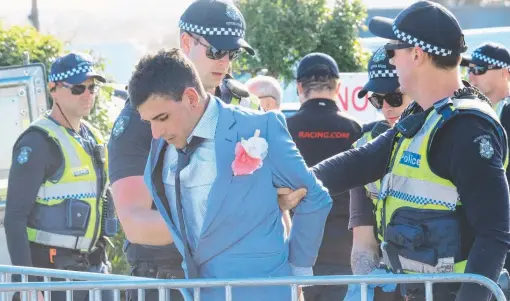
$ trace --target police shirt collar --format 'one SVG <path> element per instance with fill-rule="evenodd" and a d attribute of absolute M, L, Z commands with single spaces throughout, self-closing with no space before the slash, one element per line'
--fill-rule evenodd
<path fill-rule="evenodd" d="M 308 109 L 315 108 L 321 108 L 339 110 L 339 108 L 335 100 L 323 98 L 313 98 L 315 99 L 310 99 L 306 101 L 306 102 L 302 104 L 300 110 L 302 110 L 308 108 Z"/>

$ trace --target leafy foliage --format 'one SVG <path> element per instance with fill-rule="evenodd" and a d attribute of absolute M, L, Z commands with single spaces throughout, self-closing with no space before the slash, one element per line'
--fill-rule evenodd
<path fill-rule="evenodd" d="M 356 38 L 366 16 L 366 10 L 361 0 L 336 0 L 332 7 L 328 7 L 326 0 L 239 0 L 238 4 L 247 22 L 247 40 L 257 53 L 255 57 L 243 56 L 236 63 L 236 70 L 248 72 L 254 74 L 263 69 L 267 69 L 269 75 L 282 78 L 288 81 L 294 79 L 294 69 L 301 58 L 310 52 L 324 52 L 335 58 L 342 72 L 351 72 L 364 70 L 370 54 L 363 51 Z"/>
<path fill-rule="evenodd" d="M 30 61 L 34 63 L 39 62 L 44 64 L 47 70 L 49 70 L 52 61 L 62 53 L 63 48 L 63 44 L 61 41 L 50 35 L 41 34 L 32 27 L 26 26 L 18 26 L 6 27 L 0 23 L 0 66 L 19 65 L 23 64 L 24 52 L 28 52 L 30 57 Z"/>

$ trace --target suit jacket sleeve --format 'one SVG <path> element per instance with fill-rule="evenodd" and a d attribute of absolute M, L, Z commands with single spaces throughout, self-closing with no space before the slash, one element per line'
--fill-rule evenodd
<path fill-rule="evenodd" d="M 332 200 L 327 191 L 308 168 L 306 164 L 295 145 L 287 129 L 285 119 L 281 113 L 268 112 L 268 161 L 271 167 L 273 178 L 273 182 L 276 187 L 287 187 L 292 189 L 307 188 L 307 194 L 294 211 L 292 230 L 290 236 L 290 248 L 289 261 L 292 266 L 297 267 L 311 267 L 314 265 L 322 239 L 326 220 L 332 205 Z"/>

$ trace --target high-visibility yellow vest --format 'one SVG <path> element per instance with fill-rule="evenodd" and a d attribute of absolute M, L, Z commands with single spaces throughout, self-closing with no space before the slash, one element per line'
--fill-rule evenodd
<path fill-rule="evenodd" d="M 362 137 L 355 142 L 353 146 L 355 147 L 359 147 L 363 146 L 371 141 L 376 138 L 379 133 L 380 135 L 380 127 L 389 129 L 390 125 L 385 121 L 379 121 L 369 125 L 368 129 L 364 131 Z M 367 191 L 367 196 L 371 199 L 374 204 L 374 209 L 376 205 L 377 207 L 378 196 L 380 189 L 381 183 L 381 179 L 376 181 L 372 182 L 365 185 L 366 193 Z M 380 236 L 380 233 L 377 233 L 375 237 L 382 241 L 382 236 Z M 374 227 L 376 231 L 379 227 Z"/>
<path fill-rule="evenodd" d="M 462 205 L 455 185 L 449 180 L 438 176 L 430 168 L 428 158 L 429 149 L 436 131 L 457 114 L 474 114 L 491 122 L 506 141 L 506 135 L 495 112 L 489 104 L 477 99 L 449 99 L 442 105 L 437 105 L 428 115 L 420 130 L 411 138 L 406 138 L 400 133 L 396 134 L 398 141 L 393 150 L 388 171 L 381 183 L 381 189 L 375 210 L 377 223 L 388 253 L 383 250 L 383 260 L 395 270 L 395 262 L 397 257 L 402 272 L 415 273 L 436 273 L 451 272 L 464 273 L 466 260 L 460 249 L 461 231 L 456 210 Z M 488 140 L 484 142 L 482 137 L 479 142 L 481 149 L 489 158 L 495 151 Z M 508 164 L 508 154 L 506 154 L 505 168 Z"/>
<path fill-rule="evenodd" d="M 233 95 L 230 104 L 234 105 L 238 105 L 256 110 L 258 110 L 260 106 L 260 101 L 255 95 L 251 94 L 249 95 L 251 96 L 241 98 L 237 96 Z"/>
<path fill-rule="evenodd" d="M 107 183 L 98 183 L 98 178 L 93 160 L 98 160 L 98 158 L 92 158 L 75 138 L 71 136 L 66 128 L 43 116 L 30 125 L 43 131 L 57 143 L 63 158 L 63 164 L 56 174 L 49 178 L 39 189 L 35 205 L 28 220 L 27 231 L 29 241 L 44 245 L 79 250 L 85 252 L 89 252 L 94 249 L 97 241 L 100 237 L 104 205 L 102 195 L 103 191 L 98 190 L 105 187 Z M 104 145 L 104 141 L 99 131 L 86 122 L 82 121 L 93 135 L 98 145 Z M 103 179 L 106 180 L 107 170 L 107 161 L 106 148 L 104 148 L 105 153 L 104 174 Z"/>

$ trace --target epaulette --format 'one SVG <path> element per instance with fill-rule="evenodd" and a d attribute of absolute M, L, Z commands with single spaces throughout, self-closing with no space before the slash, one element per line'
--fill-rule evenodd
<path fill-rule="evenodd" d="M 477 88 L 473 86 L 468 83 L 464 83 L 465 87 L 461 88 L 454 92 L 454 96 L 451 98 L 453 99 L 457 98 L 458 99 L 464 98 L 462 99 L 471 98 L 475 99 L 477 98 L 483 101 L 492 106 L 492 104 L 490 100 Z"/>
<path fill-rule="evenodd" d="M 250 94 L 244 85 L 240 82 L 234 79 L 229 78 L 225 78 L 224 81 L 225 87 L 229 90 L 231 94 L 239 98 L 245 98 L 250 96 Z"/>

